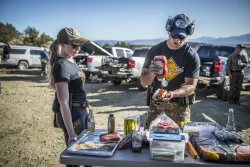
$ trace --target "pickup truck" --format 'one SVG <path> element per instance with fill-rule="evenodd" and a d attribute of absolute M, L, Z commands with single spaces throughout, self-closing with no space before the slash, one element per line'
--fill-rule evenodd
<path fill-rule="evenodd" d="M 87 70 L 88 70 L 87 61 L 89 54 L 85 52 L 82 50 L 80 50 L 77 56 L 74 57 L 74 59 L 77 64 L 82 71 L 84 71 L 85 75 L 86 75 L 86 79 L 88 79 L 90 75 Z"/>
<path fill-rule="evenodd" d="M 101 47 L 93 42 L 90 42 L 83 45 L 78 55 L 74 57 L 74 59 L 80 68 L 81 69 L 85 72 L 85 73 L 87 80 L 92 73 L 92 75 L 99 74 L 99 70 L 95 67 L 101 66 L 106 59 L 106 57 L 113 57 L 117 55 L 118 51 L 115 50 L 110 53 L 109 51 Z M 114 53 L 114 55 L 110 54 L 113 53 Z M 112 49 L 114 49 L 113 47 Z M 129 55 L 128 53 L 127 55 Z"/>
<path fill-rule="evenodd" d="M 96 67 L 99 67 L 106 63 L 109 59 L 116 58 L 130 58 L 133 53 L 133 51 L 129 49 L 120 47 L 115 47 L 105 48 L 105 49 L 101 47 L 96 44 L 93 43 L 95 48 L 97 49 L 98 47 L 98 53 L 100 54 L 93 54 L 89 56 L 88 55 L 87 63 L 88 69 L 88 73 L 93 75 L 100 74 L 100 70 Z"/>
<path fill-rule="evenodd" d="M 205 84 L 208 88 L 212 87 L 216 87 L 217 88 L 216 93 L 217 97 L 226 100 L 228 99 L 229 83 L 229 77 L 228 77 L 226 69 L 228 57 L 230 55 L 235 51 L 235 47 L 228 46 L 208 45 L 204 45 L 199 47 L 197 51 L 199 55 L 201 63 L 199 83 Z M 245 89 L 249 90 L 250 82 L 250 66 L 248 65 L 244 70 L 244 81 L 243 85 Z M 247 52 L 243 49 L 243 54 L 249 59 Z"/>
<path fill-rule="evenodd" d="M 135 82 L 137 87 L 139 88 L 137 89 L 141 91 L 147 89 L 147 87 L 143 87 L 140 82 L 140 77 L 143 66 L 145 59 L 145 57 L 147 53 L 150 48 L 146 47 L 142 48 L 135 48 L 132 56 L 127 58 L 114 58 L 106 61 L 106 63 L 101 66 L 100 69 L 104 77 L 108 77 L 114 85 L 119 85 L 121 84 L 123 80 L 130 83 L 131 82 Z"/>

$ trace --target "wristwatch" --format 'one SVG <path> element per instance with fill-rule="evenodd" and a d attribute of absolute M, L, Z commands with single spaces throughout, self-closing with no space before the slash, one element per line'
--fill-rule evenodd
<path fill-rule="evenodd" d="M 70 142 L 72 143 L 73 142 L 77 141 L 77 136 L 73 136 L 75 137 L 71 138 Z"/>

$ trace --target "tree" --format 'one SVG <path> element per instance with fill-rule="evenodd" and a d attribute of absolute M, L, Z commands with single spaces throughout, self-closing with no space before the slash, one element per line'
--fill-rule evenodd
<path fill-rule="evenodd" d="M 106 43 L 103 47 L 103 48 L 107 47 L 111 47 L 113 46 L 108 43 Z"/>
<path fill-rule="evenodd" d="M 24 44 L 27 45 L 33 45 L 38 46 L 38 40 L 39 34 L 39 30 L 37 30 L 33 27 L 28 26 L 24 31 L 24 37 L 25 35 Z"/>
<path fill-rule="evenodd" d="M 17 31 L 15 27 L 11 24 L 7 23 L 5 24 L 1 22 L 0 23 L 0 42 L 7 42 L 5 43 L 9 42 L 8 43 L 15 38 L 18 38 L 21 33 Z"/>
<path fill-rule="evenodd" d="M 118 47 L 130 48 L 131 50 L 131 45 L 129 45 L 125 42 L 118 42 L 113 46 Z"/>
<path fill-rule="evenodd" d="M 16 37 L 15 37 L 10 41 L 9 42 L 10 44 L 15 45 L 23 45 L 24 40 L 24 36 L 21 34 L 20 34 Z"/>
<path fill-rule="evenodd" d="M 38 46 L 44 47 L 48 47 L 48 43 L 51 41 L 53 41 L 53 38 L 48 35 L 47 35 L 44 33 L 42 33 L 39 38 L 38 41 Z"/>
<path fill-rule="evenodd" d="M 35 46 L 46 47 L 46 48 L 48 47 L 48 43 L 51 43 L 52 40 L 53 42 L 53 38 L 43 32 L 39 37 L 39 30 L 37 30 L 33 27 L 29 27 L 29 25 L 24 31 L 25 38 L 24 40 L 24 44 L 27 45 Z"/>

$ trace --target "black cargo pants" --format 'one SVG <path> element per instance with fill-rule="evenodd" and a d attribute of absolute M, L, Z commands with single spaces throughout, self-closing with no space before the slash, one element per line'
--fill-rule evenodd
<path fill-rule="evenodd" d="M 243 74 L 240 72 L 232 72 L 232 76 L 230 80 L 230 95 L 229 100 L 232 101 L 237 102 L 235 103 L 239 102 L 240 98 L 240 92 L 242 88 L 242 86 L 244 74 Z"/>

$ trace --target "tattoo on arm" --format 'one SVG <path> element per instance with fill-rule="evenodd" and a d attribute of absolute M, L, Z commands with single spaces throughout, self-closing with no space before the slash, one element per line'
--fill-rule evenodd
<path fill-rule="evenodd" d="M 174 91 L 173 90 L 174 96 L 175 97 L 182 97 L 190 95 L 192 92 L 193 94 L 194 88 L 194 86 L 192 85 L 188 85 L 181 87 L 181 88 Z"/>
<path fill-rule="evenodd" d="M 185 78 L 185 86 L 182 87 L 178 89 L 173 91 L 172 94 L 173 92 L 173 97 L 183 97 L 191 95 L 193 92 L 194 94 L 194 91 L 196 87 L 198 80 L 199 79 L 189 78 Z"/>

